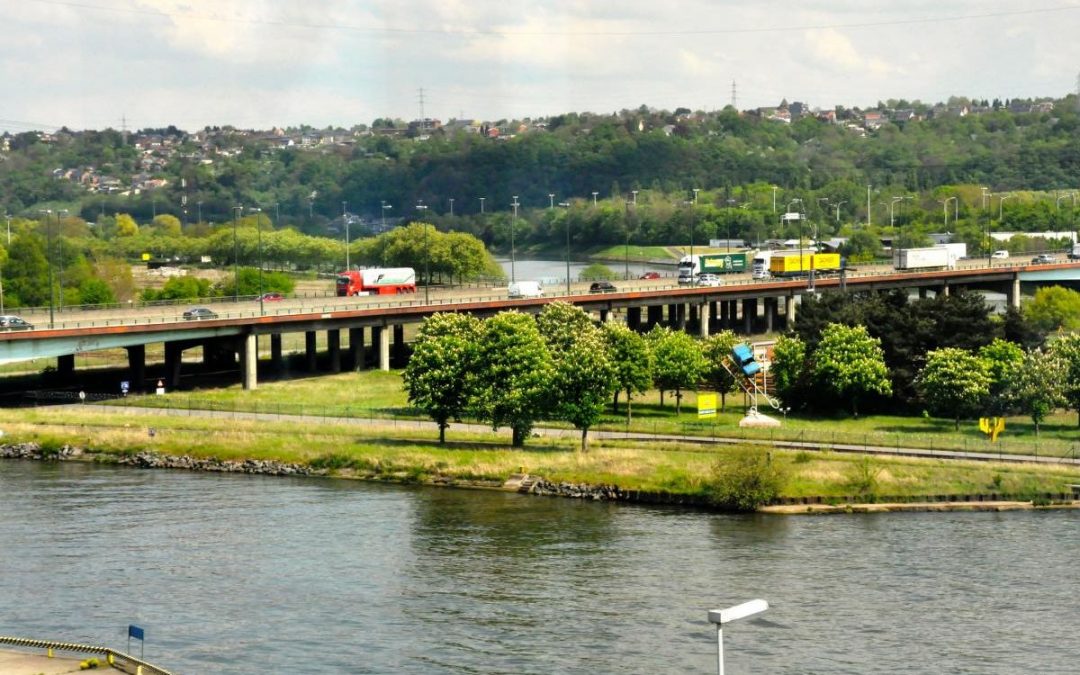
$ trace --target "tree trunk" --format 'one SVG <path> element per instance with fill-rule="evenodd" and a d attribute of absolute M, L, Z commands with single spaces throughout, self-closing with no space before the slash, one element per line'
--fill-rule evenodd
<path fill-rule="evenodd" d="M 627 422 L 628 427 L 631 420 L 631 403 L 632 397 L 631 392 L 628 388 L 627 392 L 627 416 L 626 418 Z"/>
<path fill-rule="evenodd" d="M 680 388 L 675 388 L 676 407 L 676 411 L 677 417 L 681 412 L 681 402 L 682 394 Z"/>
<path fill-rule="evenodd" d="M 588 451 L 588 428 L 586 427 L 581 430 L 581 450 L 583 453 Z"/>
<path fill-rule="evenodd" d="M 439 423 L 439 444 L 445 444 L 445 431 L 448 426 L 447 422 L 444 421 Z"/>
<path fill-rule="evenodd" d="M 660 391 L 660 404 L 662 408 L 664 405 L 664 395 L 665 393 L 663 388 L 661 386 Z"/>
<path fill-rule="evenodd" d="M 955 430 L 958 431 L 959 431 L 959 419 L 958 415 L 955 419 Z"/>
<path fill-rule="evenodd" d="M 614 415 L 618 413 L 618 402 L 620 393 L 617 389 L 613 395 L 613 407 L 612 411 Z"/>
<path fill-rule="evenodd" d="M 523 447 L 525 442 L 526 432 L 524 428 L 517 426 L 512 426 L 512 447 Z"/>

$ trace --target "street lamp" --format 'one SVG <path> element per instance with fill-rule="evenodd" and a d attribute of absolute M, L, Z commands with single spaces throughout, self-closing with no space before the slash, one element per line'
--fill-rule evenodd
<path fill-rule="evenodd" d="M 5 214 L 5 216 L 7 227 L 7 246 L 10 247 L 11 241 L 11 214 Z"/>
<path fill-rule="evenodd" d="M 1017 195 L 1005 195 L 1000 198 L 999 205 L 999 224 L 1002 220 L 1003 212 L 1003 204 L 1005 200 L 1015 197 Z"/>
<path fill-rule="evenodd" d="M 594 191 L 590 194 L 592 194 L 594 207 L 597 205 L 597 200 L 598 192 Z"/>
<path fill-rule="evenodd" d="M 513 218 L 511 222 L 511 283 L 516 282 L 515 269 L 515 252 L 514 233 L 515 223 L 517 219 L 519 203 L 517 195 L 514 195 L 512 204 L 513 210 Z"/>
<path fill-rule="evenodd" d="M 845 201 L 841 201 L 834 205 L 836 210 L 835 221 L 838 225 L 839 221 L 839 212 L 842 205 L 848 203 Z"/>
<path fill-rule="evenodd" d="M 630 227 L 629 219 L 624 212 L 625 245 L 624 246 L 624 263 L 625 267 L 624 272 L 624 280 L 630 280 L 629 269 L 629 249 Z M 626 202 L 626 210 L 628 211 L 631 204 L 630 202 Z M 636 207 L 634 210 L 634 217 L 636 221 Z"/>
<path fill-rule="evenodd" d="M 259 260 L 258 281 L 258 287 L 260 315 L 264 314 L 264 307 L 263 268 L 262 244 L 261 239 L 261 217 L 262 209 L 257 207 L 249 207 L 249 212 L 256 214 L 257 234 L 257 244 Z"/>
<path fill-rule="evenodd" d="M 238 291 L 239 287 L 238 268 L 238 245 L 237 232 L 239 215 L 244 210 L 242 205 L 233 206 L 234 216 L 234 255 L 233 259 L 234 265 L 234 303 L 238 302 Z"/>
<path fill-rule="evenodd" d="M 774 215 L 776 212 L 776 196 L 778 188 L 777 186 L 772 186 L 772 208 Z"/>
<path fill-rule="evenodd" d="M 450 216 L 453 217 L 454 213 L 454 198 L 449 198 L 449 200 Z"/>
<path fill-rule="evenodd" d="M 392 205 L 388 205 L 385 200 L 381 200 L 381 228 L 384 233 L 386 230 L 386 210 L 392 208 Z"/>
<path fill-rule="evenodd" d="M 952 196 L 938 202 L 943 204 L 944 220 L 944 227 L 947 228 L 948 222 L 948 210 L 947 206 L 950 201 L 955 201 L 954 226 L 958 219 L 958 196 Z"/>
<path fill-rule="evenodd" d="M 428 233 L 429 227 L 427 223 L 420 223 L 424 229 L 425 259 L 425 304 L 429 304 L 430 272 L 430 258 L 429 235 Z M 422 200 L 419 200 L 415 210 L 425 213 L 429 206 L 423 204 Z"/>
<path fill-rule="evenodd" d="M 346 264 L 346 270 L 350 270 L 350 257 L 349 246 L 350 242 L 349 227 L 349 223 L 346 211 L 347 202 L 342 200 L 342 211 L 343 223 L 345 227 L 345 242 Z"/>
<path fill-rule="evenodd" d="M 724 667 L 722 633 L 724 624 L 758 614 L 768 609 L 768 602 L 762 599 L 756 599 L 726 609 L 710 610 L 708 614 L 708 620 L 717 625 L 718 667 L 718 675 L 724 675 Z"/>
<path fill-rule="evenodd" d="M 50 329 L 54 327 L 54 295 L 52 243 L 52 230 L 50 221 L 50 217 L 52 212 L 50 209 L 45 209 L 38 212 L 45 214 L 45 222 L 47 234 L 47 240 L 49 271 L 48 277 L 49 289 L 49 325 Z"/>
<path fill-rule="evenodd" d="M 65 218 L 69 215 L 69 211 L 65 209 L 56 210 L 57 233 L 58 265 L 58 291 L 57 295 L 58 307 L 58 311 L 63 312 L 63 261 L 62 230 L 60 220 L 62 213 Z"/>
<path fill-rule="evenodd" d="M 638 190 L 632 190 L 632 194 L 633 204 L 636 208 L 636 197 L 637 199 Z"/>
<path fill-rule="evenodd" d="M 481 206 L 481 214 L 482 216 L 485 212 L 485 205 L 484 203 L 486 198 L 484 197 L 480 197 L 479 199 Z"/>
<path fill-rule="evenodd" d="M 549 209 L 553 210 L 554 206 L 554 193 L 548 193 L 550 205 L 549 203 Z"/>
<path fill-rule="evenodd" d="M 569 202 L 560 202 L 559 206 L 565 208 L 564 214 L 566 238 L 566 289 L 568 297 L 571 293 L 570 264 L 570 219 L 568 214 Z"/>

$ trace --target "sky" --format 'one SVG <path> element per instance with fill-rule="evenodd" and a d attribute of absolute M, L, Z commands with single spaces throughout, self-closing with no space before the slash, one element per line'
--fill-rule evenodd
<path fill-rule="evenodd" d="M 863 0 L 667 0 L 535 0 L 59 0 L 5 0 L 0 5 L 0 133 L 67 127 L 74 129 L 177 127 L 188 130 L 217 125 L 257 128 L 369 124 L 380 117 L 484 120 L 533 118 L 569 112 L 609 113 L 642 105 L 663 109 L 716 110 L 733 103 L 741 110 L 799 100 L 815 108 L 870 106 L 889 99 L 943 102 L 951 96 L 994 98 L 1062 97 L 1077 90 L 1080 67 L 1080 0 L 896 0 L 888 3 Z"/>

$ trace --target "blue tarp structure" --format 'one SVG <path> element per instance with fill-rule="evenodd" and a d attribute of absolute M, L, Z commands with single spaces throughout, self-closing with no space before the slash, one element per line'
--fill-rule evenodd
<path fill-rule="evenodd" d="M 735 363 L 747 377 L 751 377 L 761 370 L 761 364 L 757 362 L 754 357 L 752 348 L 747 344 L 740 344 L 733 347 L 732 352 L 732 357 Z"/>

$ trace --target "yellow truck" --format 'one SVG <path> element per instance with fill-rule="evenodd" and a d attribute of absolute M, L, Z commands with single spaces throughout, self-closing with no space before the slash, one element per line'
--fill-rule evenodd
<path fill-rule="evenodd" d="M 808 276 L 811 271 L 819 275 L 837 273 L 841 268 L 841 256 L 837 253 L 816 253 L 808 252 L 804 253 L 792 252 L 793 253 L 773 254 L 769 262 L 769 272 L 771 277 L 785 277 Z"/>

